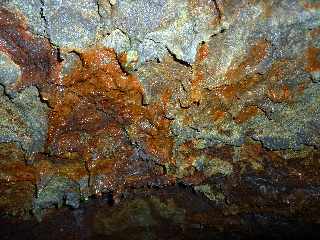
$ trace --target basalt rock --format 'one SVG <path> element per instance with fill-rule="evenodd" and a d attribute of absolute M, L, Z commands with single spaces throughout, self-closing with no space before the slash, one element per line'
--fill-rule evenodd
<path fill-rule="evenodd" d="M 30 210 L 40 219 L 47 209 L 65 205 L 75 208 L 90 197 L 109 193 L 117 203 L 134 189 L 157 188 L 182 185 L 194 190 L 193 194 L 206 198 L 210 206 L 221 210 L 225 216 L 245 216 L 250 213 L 261 214 L 279 214 L 284 218 L 299 216 L 313 222 L 319 222 L 320 172 L 319 156 L 320 138 L 319 132 L 320 110 L 320 4 L 316 1 L 307 0 L 261 1 L 237 0 L 219 1 L 196 0 L 182 1 L 165 0 L 71 1 L 14 1 L 0 1 L 0 165 L 1 211 L 7 214 L 24 215 Z M 154 210 L 163 214 L 160 219 L 176 219 L 176 225 L 185 223 L 185 214 L 180 208 L 172 210 L 171 206 L 152 199 L 147 201 L 134 201 L 124 205 L 123 209 L 112 213 L 112 219 L 98 221 L 102 229 L 119 233 L 129 224 L 137 228 L 153 228 L 158 224 Z"/>
<path fill-rule="evenodd" d="M 0 142 L 15 142 L 20 146 L 30 155 L 36 152 L 43 151 L 47 133 L 47 115 L 48 109 L 46 105 L 40 101 L 38 91 L 35 87 L 31 87 L 24 90 L 21 93 L 17 93 L 15 97 L 11 99 L 8 96 L 4 95 L 4 91 L 2 88 L 2 94 L 0 98 L 1 105 L 0 110 L 1 114 L 0 121 L 0 127 L 1 133 Z"/>

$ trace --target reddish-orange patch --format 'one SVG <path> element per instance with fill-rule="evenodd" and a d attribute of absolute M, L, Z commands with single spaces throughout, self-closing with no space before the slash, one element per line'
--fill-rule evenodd
<path fill-rule="evenodd" d="M 220 120 L 224 118 L 227 113 L 225 111 L 219 110 L 217 110 L 213 112 L 213 119 L 215 122 Z"/>
<path fill-rule="evenodd" d="M 3 183 L 28 182 L 35 183 L 35 172 L 34 168 L 25 164 L 25 157 L 23 151 L 13 143 L 2 143 L 0 146 L 0 185 Z"/>
<path fill-rule="evenodd" d="M 215 96 L 216 96 L 221 100 L 226 103 L 229 104 L 233 103 L 233 101 L 239 98 L 240 98 L 241 94 L 242 94 L 252 88 L 256 85 L 263 80 L 262 76 L 257 74 L 252 74 L 254 75 L 249 75 L 243 78 L 239 81 L 233 84 L 227 85 L 222 86 L 215 89 L 214 90 Z"/>
<path fill-rule="evenodd" d="M 312 38 L 316 38 L 316 37 L 320 36 L 320 27 L 316 27 L 318 28 L 315 28 L 310 31 L 310 35 Z"/>
<path fill-rule="evenodd" d="M 209 47 L 207 43 L 204 43 L 203 45 L 202 43 L 198 49 L 196 60 L 200 62 L 204 61 L 208 56 L 209 54 Z"/>
<path fill-rule="evenodd" d="M 270 46 L 269 42 L 268 42 L 264 39 L 257 41 L 250 49 L 247 55 L 243 61 L 239 64 L 231 67 L 226 74 L 226 79 L 232 82 L 238 81 L 244 77 L 246 73 L 246 68 L 248 68 L 253 67 L 257 65 L 264 59 L 268 52 L 268 49 Z"/>
<path fill-rule="evenodd" d="M 35 85 L 36 84 L 41 85 L 58 77 L 58 72 L 59 64 L 56 57 L 57 55 L 56 51 L 52 48 L 48 40 L 44 38 L 37 38 L 31 35 L 27 28 L 26 24 L 15 15 L 4 8 L 0 7 L 0 50 L 8 54 L 16 64 L 20 66 L 22 73 L 21 81 L 16 84 L 15 89 L 19 90 L 25 86 Z"/>
<path fill-rule="evenodd" d="M 167 110 L 170 100 L 170 99 L 172 95 L 172 90 L 168 88 L 166 89 L 165 89 L 162 95 L 162 99 L 163 109 L 166 110 Z"/>
<path fill-rule="evenodd" d="M 34 183 L 35 181 L 35 170 L 30 166 L 26 166 L 24 162 L 21 162 L 17 163 L 9 163 L 6 165 L 2 165 L 1 168 L 1 172 L 4 173 L 2 177 L 1 175 L 0 182 L 6 181 L 11 182 L 29 181 Z"/>
<path fill-rule="evenodd" d="M 319 9 L 320 7 L 320 3 L 310 3 L 306 2 L 305 4 L 304 2 L 304 7 L 308 9 Z"/>
<path fill-rule="evenodd" d="M 296 61 L 292 61 L 285 59 L 280 59 L 282 60 L 275 61 L 272 65 L 271 67 L 265 75 L 265 79 L 266 79 L 268 84 L 272 87 L 272 85 L 282 80 L 284 76 L 290 75 L 295 68 L 298 63 Z"/>
<path fill-rule="evenodd" d="M 238 92 L 238 90 L 235 85 L 226 85 L 215 89 L 215 91 L 216 95 L 220 98 L 222 98 L 227 101 L 230 102 L 237 98 Z"/>
<path fill-rule="evenodd" d="M 239 124 L 243 123 L 247 121 L 258 114 L 261 110 L 256 106 L 248 106 L 240 111 L 240 113 L 236 116 L 235 121 L 235 122 Z"/>
<path fill-rule="evenodd" d="M 125 52 L 121 52 L 123 53 L 120 53 L 118 57 L 118 61 L 122 64 L 123 64 L 127 63 L 127 53 Z"/>
<path fill-rule="evenodd" d="M 204 79 L 204 74 L 202 70 L 197 67 L 195 67 L 195 71 L 193 75 L 193 78 L 191 84 L 191 101 L 195 103 L 200 103 L 202 99 L 202 94 L 201 83 Z"/>
<path fill-rule="evenodd" d="M 201 84 L 205 77 L 203 62 L 208 56 L 209 54 L 209 50 L 208 45 L 205 43 L 201 45 L 200 46 L 197 51 L 196 61 L 194 65 L 193 66 L 193 75 L 191 83 L 190 101 L 194 103 L 200 103 L 203 97 L 203 90 Z"/>
<path fill-rule="evenodd" d="M 135 166 L 129 161 L 133 157 L 138 158 L 147 157 L 161 164 L 171 161 L 171 151 L 173 142 L 169 132 L 169 120 L 164 117 L 167 106 L 172 94 L 170 89 L 165 89 L 162 95 L 162 101 L 157 103 L 146 106 L 142 105 L 143 90 L 137 78 L 122 71 L 114 50 L 108 49 L 93 49 L 80 55 L 82 66 L 60 83 L 60 87 L 54 86 L 42 90 L 53 109 L 49 115 L 48 140 L 47 144 L 50 152 L 63 160 L 65 158 L 76 153 L 80 160 L 85 162 L 86 167 L 92 175 L 105 175 L 105 185 L 110 186 L 120 184 L 122 178 L 129 176 L 131 171 L 142 173 L 138 176 L 144 176 L 145 169 L 139 165 Z M 141 156 L 133 154 L 137 145 Z"/>
<path fill-rule="evenodd" d="M 215 97 L 218 98 L 217 100 L 224 105 L 223 111 L 227 111 L 229 106 L 237 100 L 241 98 L 241 95 L 254 88 L 260 83 L 265 80 L 265 77 L 259 74 L 255 73 L 246 73 L 246 68 L 254 66 L 261 62 L 266 55 L 269 47 L 269 43 L 265 40 L 261 40 L 256 43 L 250 50 L 248 56 L 241 63 L 230 68 L 226 75 L 227 80 L 231 81 L 228 85 L 224 85 L 216 88 L 213 91 Z"/>
<path fill-rule="evenodd" d="M 311 72 L 315 72 L 320 71 L 320 48 L 313 47 L 309 47 L 307 50 L 306 55 L 307 62 L 306 71 Z"/>
<path fill-rule="evenodd" d="M 284 85 L 279 88 L 273 88 L 268 90 L 267 95 L 273 102 L 283 102 L 289 100 L 293 97 L 292 94 L 287 85 Z"/>

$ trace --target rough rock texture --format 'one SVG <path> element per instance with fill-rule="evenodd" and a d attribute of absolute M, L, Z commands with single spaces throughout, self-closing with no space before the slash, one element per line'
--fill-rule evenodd
<path fill-rule="evenodd" d="M 16 143 L 29 154 L 42 151 L 44 150 L 44 145 L 46 140 L 47 128 L 47 114 L 48 110 L 47 106 L 40 101 L 38 90 L 34 87 L 30 87 L 17 94 L 14 98 L 11 99 L 4 94 L 3 88 L 0 97 L 0 111 L 1 115 L 0 120 L 0 132 L 1 130 L 0 142 L 14 142 Z"/>
<path fill-rule="evenodd" d="M 71 0 L 67 1 L 47 0 L 42 1 L 43 7 L 43 18 L 45 19 L 46 29 L 48 36 L 52 42 L 54 44 L 60 47 L 73 50 L 78 49 L 85 48 L 93 44 L 96 37 L 97 28 L 99 24 L 100 17 L 98 11 L 97 1 L 93 0 Z"/>
<path fill-rule="evenodd" d="M 301 221 L 297 218 L 292 219 L 270 213 L 252 212 L 248 213 L 239 211 L 235 205 L 229 209 L 218 207 L 211 202 L 201 197 L 201 194 L 195 194 L 191 191 L 174 187 L 174 188 L 159 189 L 155 191 L 139 191 L 116 206 L 108 204 L 108 197 L 101 197 L 82 204 L 79 208 L 71 211 L 67 209 L 57 209 L 45 218 L 40 223 L 35 220 L 21 221 L 14 219 L 0 219 L 2 238 L 7 239 L 46 239 L 49 235 L 51 239 L 111 239 L 184 239 L 199 239 L 203 240 L 210 239 L 262 239 L 268 238 L 279 239 L 317 239 L 320 231 L 317 225 Z"/>
<path fill-rule="evenodd" d="M 228 216 L 251 213 L 278 214 L 282 217 L 306 216 L 312 213 L 308 221 L 319 222 L 320 172 L 319 152 L 320 142 L 319 128 L 320 114 L 320 9 L 318 1 L 304 0 L 262 1 L 236 0 L 221 1 L 197 0 L 134 0 L 21 1 L 0 1 L 0 150 L 8 153 L 0 153 L 1 163 L 0 176 L 4 176 L 0 183 L 0 191 L 8 193 L 0 208 L 8 207 L 7 214 L 24 214 L 28 208 L 40 219 L 47 208 L 64 205 L 75 208 L 90 196 L 111 192 L 116 203 L 131 189 L 150 187 L 164 187 L 177 184 L 189 186 Z M 157 224 L 148 208 L 160 205 L 169 215 L 161 218 L 183 218 L 181 212 L 175 213 L 166 206 L 152 202 L 131 202 L 111 220 L 101 221 L 101 225 L 108 229 L 123 230 L 115 226 L 127 215 L 136 214 L 136 219 L 131 219 L 137 228 L 147 228 Z M 19 165 L 19 177 L 10 165 Z M 142 208 L 142 216 L 131 209 Z M 20 194 L 26 196 L 26 201 L 21 201 Z"/>
<path fill-rule="evenodd" d="M 221 17 L 214 1 L 187 1 L 181 0 L 175 1 L 169 0 L 151 1 L 147 0 L 143 1 L 130 1 L 120 0 L 113 5 L 111 11 L 112 21 L 109 28 L 116 29 L 111 33 L 115 35 L 118 29 L 125 33 L 130 40 L 131 50 L 137 51 L 139 58 L 138 63 L 143 63 L 149 60 L 156 59 L 162 59 L 168 51 L 179 59 L 189 63 L 193 63 L 195 59 L 198 44 L 209 39 L 210 36 L 220 31 L 223 25 L 218 24 Z M 119 42 L 122 38 L 122 33 L 117 34 Z"/>
<path fill-rule="evenodd" d="M 0 2 L 5 8 L 9 9 L 15 13 L 17 17 L 23 18 L 27 23 L 31 31 L 42 36 L 46 36 L 46 25 L 44 21 L 42 13 L 43 1 L 41 0 L 28 0 L 26 5 L 26 1 L 22 0 L 1 0 Z"/>
<path fill-rule="evenodd" d="M 18 81 L 21 76 L 21 70 L 19 66 L 13 62 L 11 58 L 5 54 L 1 52 L 0 55 L 0 77 L 1 75 L 0 84 L 4 87 L 10 87 L 10 85 L 16 83 L 14 82 Z"/>

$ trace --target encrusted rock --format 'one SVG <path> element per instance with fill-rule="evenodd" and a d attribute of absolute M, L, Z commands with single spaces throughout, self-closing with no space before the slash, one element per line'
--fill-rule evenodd
<path fill-rule="evenodd" d="M 17 200 L 22 209 L 31 208 L 41 217 L 46 208 L 65 205 L 77 208 L 80 201 L 106 193 L 112 193 L 116 204 L 129 189 L 166 187 L 178 183 L 192 187 L 227 216 L 246 214 L 259 210 L 264 213 L 283 211 L 289 216 L 304 215 L 303 209 L 313 209 L 320 197 L 319 183 L 320 111 L 320 29 L 319 3 L 309 0 L 258 1 L 240 0 L 217 1 L 199 0 L 85 0 L 59 1 L 55 0 L 29 1 L 0 1 L 0 144 L 11 156 L 7 159 L 1 157 L 0 191 L 16 200 L 18 189 L 26 199 L 26 205 Z M 131 203 L 118 213 L 112 213 L 113 218 L 98 221 L 102 228 L 114 233 L 125 229 L 119 222 L 142 228 L 156 227 L 157 221 L 153 215 L 153 209 L 160 209 L 157 214 L 164 219 L 175 219 L 177 225 L 184 222 L 184 212 L 172 210 L 170 204 L 164 204 L 156 199 Z M 4 195 L 1 209 L 8 205 L 8 212 L 21 212 Z M 17 152 L 22 153 L 18 161 L 15 157 Z M 13 170 L 12 166 L 19 168 L 19 174 Z M 134 216 L 129 221 L 127 215 Z"/>
<path fill-rule="evenodd" d="M 47 36 L 45 19 L 43 15 L 43 1 L 41 0 L 28 0 L 27 2 L 23 0 L 3 0 L 1 1 L 0 2 L 0 6 L 4 6 L 13 11 L 17 12 L 20 18 L 20 16 L 24 17 L 28 24 L 29 29 L 33 32 L 42 36 Z"/>

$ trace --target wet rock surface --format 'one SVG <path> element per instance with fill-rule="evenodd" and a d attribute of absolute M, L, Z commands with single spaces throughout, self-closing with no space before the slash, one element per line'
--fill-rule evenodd
<path fill-rule="evenodd" d="M 319 224 L 320 172 L 319 131 L 320 107 L 320 10 L 319 2 L 310 0 L 258 1 L 206 1 L 202 0 L 176 1 L 167 0 L 155 1 L 135 0 L 101 1 L 11 1 L 0 1 L 0 210 L 5 224 L 14 224 L 8 217 L 36 219 L 50 225 L 64 215 L 78 214 L 77 221 L 94 221 L 94 227 L 83 229 L 94 236 L 116 236 L 126 239 L 122 232 L 134 232 L 139 240 L 142 228 L 146 233 L 143 237 L 152 239 L 165 238 L 161 229 L 165 227 L 167 221 L 173 222 L 172 233 L 187 229 L 183 236 L 192 238 L 193 227 L 206 231 L 219 235 L 228 232 L 231 224 L 240 237 L 255 234 L 279 223 L 279 232 L 305 225 L 311 228 Z M 80 202 L 109 193 L 116 205 L 100 212 L 88 203 Z M 141 191 L 150 191 L 150 197 L 146 198 L 139 195 Z M 52 210 L 66 205 L 75 210 Z M 29 221 L 20 223 L 22 228 L 36 223 Z M 70 224 L 70 231 L 80 227 Z M 89 216 L 85 209 L 90 209 L 94 212 Z M 203 210 L 193 213 L 196 206 Z M 91 200 L 100 204 L 104 200 Z M 163 198 L 156 195 L 163 191 Z"/>

